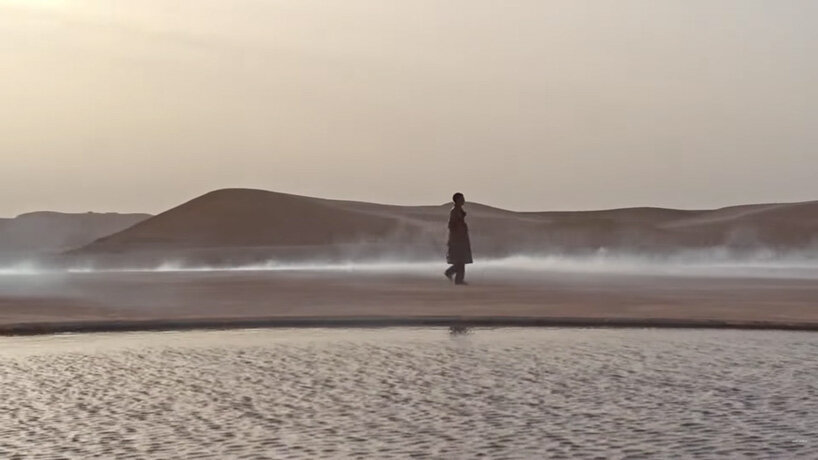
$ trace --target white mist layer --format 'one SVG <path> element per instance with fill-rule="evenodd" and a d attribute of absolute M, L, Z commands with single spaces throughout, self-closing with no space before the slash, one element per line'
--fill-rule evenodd
<path fill-rule="evenodd" d="M 811 254 L 792 254 L 783 256 L 770 252 L 760 252 L 737 257 L 726 251 L 692 251 L 671 256 L 614 255 L 601 251 L 591 256 L 563 256 L 559 255 L 531 256 L 522 255 L 503 258 L 478 260 L 467 269 L 472 274 L 496 274 L 525 272 L 529 274 L 565 273 L 729 277 L 818 278 L 818 256 Z M 20 263 L 0 268 L 0 276 L 33 276 L 51 274 L 116 273 L 189 273 L 203 272 L 302 271 L 403 273 L 421 275 L 425 274 L 437 276 L 446 265 L 442 260 L 410 261 L 379 259 L 375 260 L 335 262 L 285 262 L 272 260 L 261 263 L 232 266 L 217 266 L 189 265 L 181 262 L 167 261 L 155 267 L 111 268 L 99 268 L 89 265 L 61 268 L 52 268 L 32 263 Z"/>

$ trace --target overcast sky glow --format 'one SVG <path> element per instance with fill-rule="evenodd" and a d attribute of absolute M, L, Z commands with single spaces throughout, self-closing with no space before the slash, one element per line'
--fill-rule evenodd
<path fill-rule="evenodd" d="M 519 210 L 587 209 L 644 205 L 697 208 L 743 203 L 818 199 L 818 2 L 811 0 L 287 0 L 0 0 L 0 217 L 33 210 L 158 212 L 212 189 L 241 186 L 328 197 L 405 204 L 440 204 L 457 189 L 476 201 Z"/>

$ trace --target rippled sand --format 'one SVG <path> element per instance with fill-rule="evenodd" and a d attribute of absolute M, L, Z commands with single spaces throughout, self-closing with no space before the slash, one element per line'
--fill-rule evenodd
<path fill-rule="evenodd" d="M 728 331 L 533 329 L 476 330 L 464 335 L 451 335 L 443 329 L 328 330 L 324 329 L 210 332 L 101 334 L 0 339 L 0 457 L 46 458 L 347 458 L 431 457 L 436 458 L 540 458 L 544 456 L 571 458 L 703 457 L 815 458 L 818 454 L 818 335 L 812 333 Z"/>

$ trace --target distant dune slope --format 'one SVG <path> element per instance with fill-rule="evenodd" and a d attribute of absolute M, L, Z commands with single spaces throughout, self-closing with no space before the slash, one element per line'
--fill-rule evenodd
<path fill-rule="evenodd" d="M 126 253 L 140 251 L 160 251 L 238 249 L 249 251 L 262 248 L 322 248 L 346 245 L 401 245 L 432 253 L 443 249 L 449 205 L 431 206 L 400 206 L 313 198 L 251 189 L 225 189 L 209 193 L 117 233 L 99 239 L 74 254 Z M 724 246 L 741 249 L 765 247 L 777 249 L 798 249 L 818 242 L 818 202 L 740 206 L 713 210 L 694 211 L 653 208 L 632 208 L 601 211 L 566 212 L 515 212 L 469 202 L 467 208 L 476 254 L 503 255 L 520 253 L 596 251 L 603 248 L 611 250 L 664 252 Z"/>
<path fill-rule="evenodd" d="M 125 248 L 186 248 L 326 245 L 379 240 L 401 231 L 411 235 L 421 232 L 423 226 L 398 214 L 393 215 L 375 205 L 370 208 L 357 208 L 354 204 L 257 190 L 241 189 L 229 189 L 211 192 L 138 224 L 124 231 L 99 239 L 87 248 L 93 250 L 119 250 Z"/>
<path fill-rule="evenodd" d="M 61 252 L 73 248 L 84 246 L 105 235 L 121 231 L 152 216 L 148 214 L 89 213 L 73 214 L 50 212 L 35 212 L 21 215 L 12 219 L 0 219 L 0 254 L 9 254 Z"/>
<path fill-rule="evenodd" d="M 689 217 L 664 223 L 661 227 L 678 235 L 680 243 L 684 243 L 692 236 L 702 245 L 723 245 L 737 247 L 763 247 L 773 249 L 794 249 L 810 246 L 818 245 L 818 201 L 781 204 L 767 204 L 731 207 L 710 211 L 704 211 Z"/>

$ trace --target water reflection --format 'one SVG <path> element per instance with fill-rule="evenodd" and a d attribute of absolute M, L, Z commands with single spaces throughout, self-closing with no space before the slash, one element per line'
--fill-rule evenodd
<path fill-rule="evenodd" d="M 638 458 L 818 458 L 818 443 L 814 442 L 818 415 L 815 378 L 818 373 L 818 334 L 772 332 L 716 331 L 548 329 L 482 329 L 467 340 L 450 339 L 470 332 L 463 325 L 445 329 L 321 330 L 317 329 L 78 335 L 49 339 L 1 338 L 0 347 L 18 351 L 0 354 L 0 457 L 63 458 L 412 458 Z"/>

